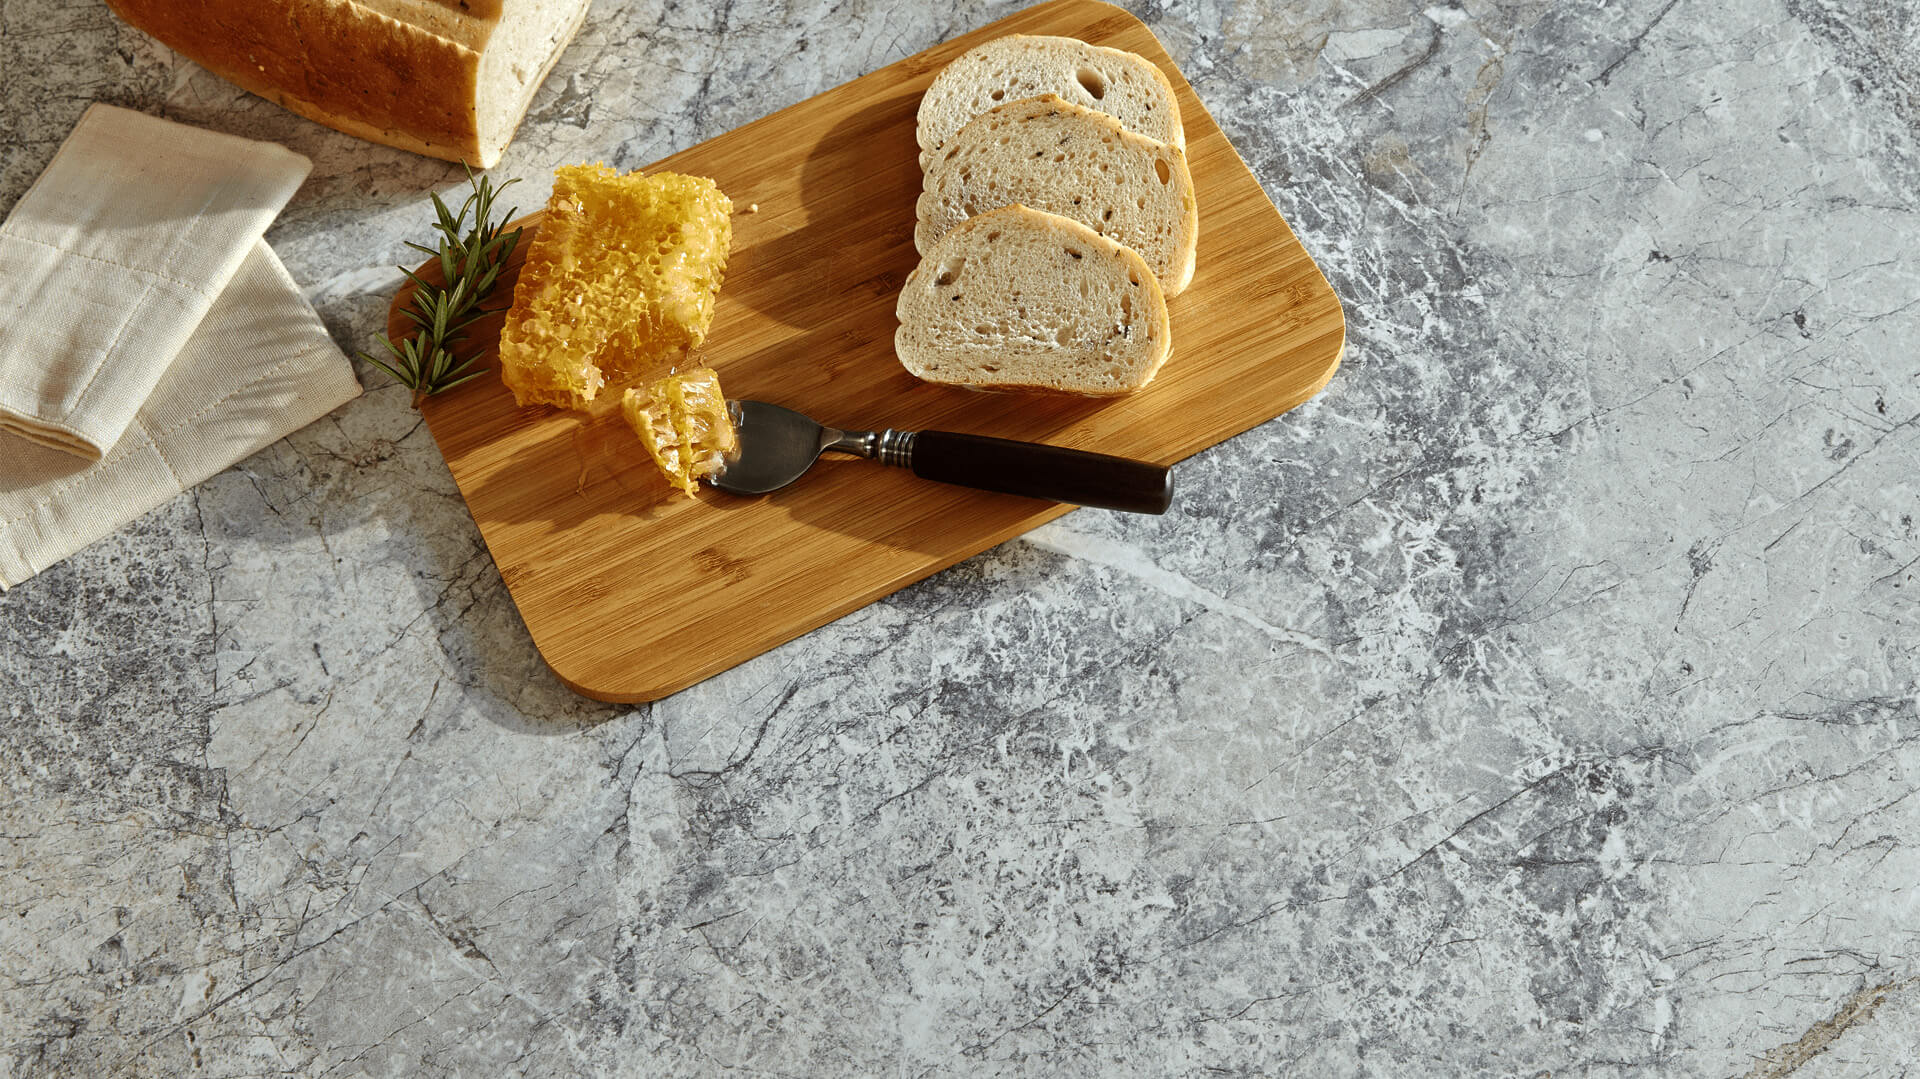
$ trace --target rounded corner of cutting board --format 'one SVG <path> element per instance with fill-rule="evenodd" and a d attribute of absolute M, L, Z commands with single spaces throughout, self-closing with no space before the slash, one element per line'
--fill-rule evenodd
<path fill-rule="evenodd" d="M 1337 338 L 1333 343 L 1331 355 L 1323 374 L 1312 392 L 1316 395 L 1328 385 L 1343 363 L 1347 344 L 1347 323 L 1344 310 L 1344 303 L 1339 297 L 1338 293 L 1325 278 L 1324 273 L 1315 262 L 1315 269 L 1321 276 L 1322 283 L 1334 303 L 1334 315 L 1338 322 Z"/>
<path fill-rule="evenodd" d="M 1302 246 L 1302 253 L 1311 271 L 1315 284 L 1311 286 L 1313 291 L 1322 295 L 1332 308 L 1324 318 L 1330 323 L 1325 334 L 1331 346 L 1324 361 L 1324 366 L 1315 377 L 1307 381 L 1307 393 L 1293 407 L 1310 399 L 1324 390 L 1343 363 L 1346 349 L 1348 325 L 1345 313 L 1345 304 L 1319 264 Z M 1270 210 L 1284 223 L 1284 217 L 1264 192 Z"/>
<path fill-rule="evenodd" d="M 704 676 L 696 674 L 677 680 L 672 672 L 650 674 L 639 659 L 618 668 L 612 668 L 601 658 L 585 655 L 565 639 L 567 635 L 553 620 L 558 611 L 544 604 L 528 604 L 516 590 L 514 579 L 506 581 L 509 594 L 518 610 L 536 652 L 553 676 L 571 691 L 594 700 L 617 704 L 640 704 L 662 699 L 700 680 Z"/>
<path fill-rule="evenodd" d="M 1061 6 L 1072 5 L 1091 9 L 1100 13 L 1105 17 L 1121 17 L 1144 28 L 1145 22 L 1128 10 L 1106 0 L 1055 0 Z"/>
<path fill-rule="evenodd" d="M 535 636 L 535 646 L 542 660 L 557 679 L 571 691 L 594 700 L 618 704 L 639 704 L 659 700 L 691 685 L 696 679 L 680 683 L 617 685 L 608 685 L 603 671 L 593 670 L 571 674 L 548 651 L 544 644 Z"/>
<path fill-rule="evenodd" d="M 1331 359 L 1318 382 L 1314 387 L 1309 395 L 1309 399 L 1318 395 L 1326 389 L 1341 366 L 1344 360 L 1345 347 L 1344 326 L 1341 339 L 1333 351 Z"/>
<path fill-rule="evenodd" d="M 1346 335 L 1345 307 L 1317 263 L 1299 246 L 1284 218 L 1179 73 L 1145 23 L 1129 12 L 1097 0 L 1055 0 L 1024 10 L 938 48 L 943 54 L 995 33 L 1087 33 L 1150 53 L 1171 75 L 1184 108 L 1191 102 L 1196 142 L 1216 137 L 1228 153 L 1215 155 L 1221 184 L 1233 183 L 1240 200 L 1278 228 L 1247 233 L 1246 243 L 1293 245 L 1273 257 L 1292 265 L 1299 301 L 1312 309 L 1312 327 L 1293 335 L 1288 358 L 1253 350 L 1238 358 L 1240 369 L 1264 376 L 1240 380 L 1246 407 L 1204 433 L 1203 448 L 1284 412 L 1323 390 L 1343 361 Z M 1061 509 L 1034 517 L 994 517 L 995 524 L 956 540 L 945 534 L 930 549 L 902 546 L 914 559 L 888 570 L 884 579 L 852 579 L 842 591 L 780 608 L 778 625 L 763 633 L 725 642 L 707 655 L 670 657 L 631 637 L 612 650 L 577 640 L 567 632 L 565 620 L 579 613 L 511 571 L 502 573 L 539 656 L 558 681 L 582 696 L 617 704 L 640 704 L 668 697 L 900 587 L 1066 511 Z M 471 392 L 422 409 L 492 553 L 504 568 L 530 557 L 526 528 L 501 528 L 502 521 L 529 521 L 525 507 L 502 508 L 504 485 L 485 483 L 486 471 L 512 452 L 552 433 L 550 425 L 527 424 L 501 391 L 491 394 Z M 908 59 L 876 72 L 674 156 L 676 168 L 717 172 L 745 161 L 762 162 L 759 142 L 769 124 L 823 131 L 847 113 L 852 99 L 895 92 L 904 81 L 931 77 Z M 834 256 L 861 273 L 910 247 L 875 243 Z M 777 173 L 786 187 L 761 188 L 758 201 L 778 206 L 782 191 L 800 201 L 799 183 L 807 174 L 803 163 Z M 782 342 L 795 337 L 780 310 L 749 306 Z M 795 402 L 828 408 L 833 395 L 813 386 L 792 390 Z M 885 339 L 891 342 L 893 303 L 884 297 L 870 305 L 886 325 Z M 790 260 L 814 250 L 795 242 L 798 232 L 763 241 L 784 243 Z M 818 153 L 819 140 L 794 138 L 786 157 Z M 903 150 L 899 168 L 918 193 L 919 171 Z M 1289 371 L 1272 376 L 1266 363 L 1284 358 Z M 508 265 L 515 274 L 527 245 L 521 244 Z M 578 480 L 570 473 L 555 481 L 573 492 Z M 404 320 L 398 294 L 389 319 Z M 538 210 L 514 223 L 537 223 Z M 834 235 L 818 234 L 809 242 L 817 246 Z M 880 281 L 848 272 L 849 280 Z M 763 341 L 755 355 L 772 354 Z M 911 147 L 910 128 L 899 145 Z"/>

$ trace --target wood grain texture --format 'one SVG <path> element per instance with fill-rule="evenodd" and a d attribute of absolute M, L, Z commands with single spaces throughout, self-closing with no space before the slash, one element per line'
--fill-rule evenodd
<path fill-rule="evenodd" d="M 1034 7 L 670 157 L 651 167 L 713 177 L 737 206 L 733 254 L 708 341 L 694 358 L 717 369 L 728 395 L 783 403 L 836 427 L 952 430 L 1059 444 L 1170 464 L 1287 411 L 1325 386 L 1343 353 L 1344 321 L 1337 297 L 1150 31 L 1127 12 L 1091 0 L 1060 0 Z M 1072 507 L 933 484 L 865 460 L 826 457 L 795 486 L 752 500 L 706 491 L 695 501 L 672 492 L 618 414 L 618 392 L 606 392 L 591 414 L 519 407 L 492 373 L 426 402 L 426 419 L 541 654 L 564 683 L 589 697 L 626 703 L 656 699 L 704 679 L 1057 516 Z M 1061 34 L 1140 53 L 1163 67 L 1179 94 L 1201 215 L 1198 270 L 1191 288 L 1171 302 L 1173 356 L 1150 387 L 1128 398 L 1101 400 L 975 393 L 919 383 L 892 356 L 895 298 L 917 259 L 912 239 L 921 180 L 914 124 L 919 97 L 936 71 L 968 48 L 1006 33 Z M 497 336 L 498 316 L 476 327 L 475 341 Z M 401 333 L 401 296 L 389 327 Z"/>

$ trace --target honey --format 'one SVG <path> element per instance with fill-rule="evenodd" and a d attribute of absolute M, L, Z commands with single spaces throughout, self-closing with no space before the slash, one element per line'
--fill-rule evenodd
<path fill-rule="evenodd" d="M 560 167 L 544 217 L 530 245 L 501 334 L 499 350 L 502 378 L 522 406 L 540 403 L 584 410 L 604 386 L 623 384 L 672 363 L 703 342 L 711 323 L 731 244 L 731 202 L 710 179 L 667 172 L 621 174 L 599 164 Z"/>
<path fill-rule="evenodd" d="M 621 400 L 622 412 L 670 483 L 690 496 L 697 494 L 696 480 L 718 473 L 725 465 L 725 458 L 738 448 L 738 439 L 716 372 L 703 367 L 663 377 L 646 390 L 627 389 Z"/>

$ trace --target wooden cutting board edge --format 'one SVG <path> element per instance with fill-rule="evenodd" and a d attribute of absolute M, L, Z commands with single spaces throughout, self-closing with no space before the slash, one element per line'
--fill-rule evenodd
<path fill-rule="evenodd" d="M 1049 0 L 882 68 L 825 93 L 848 92 L 865 80 L 886 81 L 897 69 L 922 74 L 933 72 L 982 41 L 1008 33 L 1043 32 L 1058 10 L 1082 9 L 1098 17 L 1144 33 L 1154 48 L 1145 54 L 1169 75 L 1191 128 L 1195 113 L 1216 131 L 1217 124 L 1151 30 L 1129 12 L 1098 0 Z M 1050 504 L 995 530 L 973 550 L 925 561 L 875 583 L 867 590 L 809 610 L 802 618 L 787 612 L 789 633 L 771 647 L 803 635 L 1074 510 L 1072 506 Z M 1328 349 L 1327 365 L 1295 393 L 1271 402 L 1272 414 L 1233 424 L 1233 429 L 1164 446 L 1152 458 L 1168 466 L 1271 420 L 1312 398 L 1330 382 L 1345 356 L 1345 318 L 1339 300 L 1316 263 L 1301 249 L 1301 257 L 1317 280 L 1319 295 L 1331 299 L 1336 323 L 1310 339 L 1315 347 Z M 699 683 L 760 653 L 740 654 L 715 648 L 705 658 L 657 684 L 630 683 L 612 691 L 588 673 L 577 677 L 555 658 L 539 627 L 523 619 L 544 662 L 562 683 L 583 696 L 615 703 L 641 703 L 658 699 Z M 751 122 L 728 134 L 744 133 L 755 128 L 778 129 L 788 115 L 807 107 L 815 99 L 807 99 Z M 1221 140 L 1291 239 L 1299 242 L 1230 140 Z M 431 397 L 424 410 L 430 431 L 441 445 L 458 436 L 435 421 L 446 414 Z M 401 333 L 408 327 L 401 312 L 411 292 L 410 284 L 395 295 L 389 312 L 389 333 Z M 644 172 L 673 167 L 675 158 L 699 148 L 690 147 L 644 168 Z M 540 210 L 515 219 L 514 226 L 538 225 Z M 501 555 L 482 529 L 490 553 L 499 563 Z M 437 276 L 429 265 L 419 268 L 430 280 Z M 524 240 L 513 261 L 517 264 L 526 249 Z"/>
<path fill-rule="evenodd" d="M 1079 508 L 1057 504 L 1042 509 L 998 532 L 977 551 L 919 566 L 916 572 L 901 574 L 850 600 L 818 608 L 815 614 L 793 623 L 798 628 L 786 641 L 799 638 L 905 588 L 1018 537 Z M 568 688 L 584 696 L 613 703 L 643 703 L 659 699 L 699 683 L 746 661 L 715 651 L 713 659 L 692 671 L 684 681 L 677 678 L 663 685 L 642 687 L 629 694 L 608 695 L 605 691 L 574 679 L 541 649 L 542 658 L 554 674 Z M 1317 386 L 1280 410 L 1281 415 L 1311 398 L 1329 383 L 1344 356 L 1344 340 Z M 1172 465 L 1220 442 L 1216 442 L 1156 463 Z M 1232 438 L 1266 422 L 1262 419 L 1226 437 Z M 536 649 L 540 648 L 539 634 L 533 634 Z"/>

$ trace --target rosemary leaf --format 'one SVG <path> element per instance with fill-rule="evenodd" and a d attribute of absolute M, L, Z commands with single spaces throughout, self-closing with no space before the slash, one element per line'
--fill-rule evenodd
<path fill-rule="evenodd" d="M 430 193 L 438 239 L 433 247 L 405 240 L 406 245 L 432 257 L 438 263 L 445 284 L 434 285 L 406 266 L 398 268 L 413 288 L 409 305 L 402 313 L 418 331 L 404 339 L 380 339 L 390 359 L 378 358 L 363 351 L 358 356 L 413 390 L 413 406 L 419 408 L 424 398 L 470 380 L 486 371 L 467 371 L 478 356 L 458 357 L 453 347 L 464 342 L 464 330 L 494 311 L 480 306 L 494 288 L 503 265 L 516 248 L 523 230 L 503 231 L 516 210 L 509 209 L 501 221 L 492 220 L 496 194 L 517 180 L 495 187 L 487 177 L 467 169 L 471 189 L 455 214 L 438 193 Z"/>

